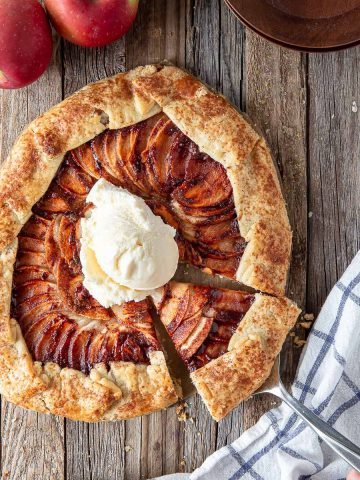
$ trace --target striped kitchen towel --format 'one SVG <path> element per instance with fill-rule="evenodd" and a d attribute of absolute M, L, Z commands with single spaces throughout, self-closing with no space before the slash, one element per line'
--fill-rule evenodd
<path fill-rule="evenodd" d="M 356 444 L 360 445 L 360 251 L 334 288 L 326 301 L 313 327 L 300 361 L 298 371 L 292 389 L 294 396 L 323 418 L 331 425 Z M 214 453 L 194 473 L 173 475 L 162 478 L 198 480 L 248 479 L 263 480 L 301 480 L 310 479 L 333 480 L 344 480 L 349 467 L 327 445 L 320 441 L 316 434 L 283 403 L 279 408 L 270 411 L 263 416 L 256 425 L 247 431 L 233 443 Z"/>

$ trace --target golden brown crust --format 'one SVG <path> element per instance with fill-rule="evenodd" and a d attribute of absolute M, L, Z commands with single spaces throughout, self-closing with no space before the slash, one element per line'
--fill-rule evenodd
<path fill-rule="evenodd" d="M 171 379 L 167 369 L 163 353 L 159 351 L 150 353 L 150 365 L 142 365 L 129 362 L 112 362 L 109 372 L 103 364 L 97 365 L 88 376 L 78 371 L 67 368 L 62 369 L 54 363 L 48 363 L 43 366 L 38 362 L 34 362 L 38 375 L 44 382 L 45 388 L 29 398 L 24 398 L 19 402 L 14 398 L 10 399 L 15 403 L 27 408 L 45 413 L 51 413 L 69 418 L 88 422 L 121 420 L 149 413 L 166 407 L 174 403 L 178 398 Z"/>
<path fill-rule="evenodd" d="M 246 240 L 248 241 L 238 269 L 237 276 L 244 284 L 249 285 L 256 289 L 275 295 L 282 296 L 284 292 L 283 287 L 286 283 L 290 250 L 291 250 L 292 236 L 291 231 L 285 228 L 275 220 L 273 222 L 261 220 L 252 226 L 248 233 Z"/>
<path fill-rule="evenodd" d="M 18 242 L 16 238 L 13 242 L 0 253 L 0 344 L 7 342 L 12 341 L 12 336 L 10 324 L 10 309 L 12 285 L 13 269 L 16 257 Z"/>
<path fill-rule="evenodd" d="M 289 259 L 291 235 L 283 199 L 269 151 L 265 143 L 248 123 L 223 97 L 212 92 L 200 82 L 178 68 L 149 65 L 87 86 L 31 123 L 18 139 L 0 172 L 0 215 L 0 392 L 15 403 L 37 410 L 89 421 L 126 418 L 163 408 L 175 401 L 177 397 L 161 351 L 156 353 L 149 366 L 120 363 L 112 365 L 108 373 L 99 365 L 88 377 L 73 369 L 61 369 L 55 364 L 42 365 L 33 362 L 16 321 L 10 318 L 11 284 L 17 246 L 16 237 L 31 214 L 32 207 L 44 194 L 60 165 L 66 152 L 86 142 L 108 128 L 115 129 L 139 122 L 163 110 L 177 126 L 197 144 L 200 149 L 225 166 L 232 184 L 240 231 L 248 243 L 236 278 L 254 287 L 283 296 Z"/>
<path fill-rule="evenodd" d="M 36 361 L 37 373 L 43 379 L 46 389 L 31 397 L 26 399 L 20 403 L 21 406 L 45 413 L 51 413 L 73 419 L 91 422 L 100 420 L 104 414 L 117 399 L 121 397 L 121 392 L 107 387 L 91 380 L 92 379 L 78 371 L 66 368 L 60 369 L 59 366 L 53 363 L 48 363 L 43 366 Z"/>
<path fill-rule="evenodd" d="M 38 362 L 33 362 L 16 321 L 11 319 L 12 333 L 13 337 L 12 342 L 0 343 L 0 392 L 10 401 L 20 406 L 44 413 L 51 413 L 78 420 L 90 422 L 109 420 L 119 420 L 149 413 L 168 406 L 176 402 L 177 396 L 162 352 L 151 352 L 150 357 L 150 365 L 142 365 L 129 362 L 113 362 L 108 373 L 105 366 L 100 364 L 95 367 L 88 376 L 76 370 L 68 368 L 61 369 L 58 365 L 51 363 L 42 364 Z"/>
<path fill-rule="evenodd" d="M 151 363 L 149 366 L 143 365 L 136 365 L 129 362 L 122 362 L 112 363 L 110 367 L 110 371 L 106 373 L 104 369 L 98 373 L 106 378 L 112 379 L 121 389 L 124 396 L 109 409 L 104 416 L 104 420 L 115 420 L 128 418 L 164 408 L 176 402 L 178 398 L 172 381 L 168 372 L 163 352 L 152 352 L 150 355 Z"/>
<path fill-rule="evenodd" d="M 35 366 L 29 353 L 21 333 L 20 328 L 15 320 L 11 319 L 9 322 L 11 329 L 11 338 L 7 341 L 1 341 L 0 348 L 0 391 L 6 398 L 14 403 L 21 404 L 27 399 L 40 392 L 46 390 L 46 385 L 36 372 Z"/>
<path fill-rule="evenodd" d="M 297 306 L 287 299 L 283 298 L 277 298 L 256 294 L 256 299 L 240 324 L 229 343 L 228 352 L 191 374 L 191 378 L 201 396 L 214 419 L 218 421 L 261 386 L 269 375 L 275 359 L 279 353 L 288 332 L 294 324 L 300 312 Z"/>

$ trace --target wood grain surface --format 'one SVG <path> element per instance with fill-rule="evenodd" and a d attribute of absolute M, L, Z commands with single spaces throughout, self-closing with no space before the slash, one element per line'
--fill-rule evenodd
<path fill-rule="evenodd" d="M 0 91 L 0 158 L 4 159 L 17 135 L 30 120 L 85 84 L 135 66 L 165 59 L 188 69 L 217 90 L 221 91 L 239 108 L 247 112 L 257 128 L 261 129 L 270 144 L 280 175 L 294 233 L 293 257 L 288 292 L 306 311 L 316 314 L 332 286 L 359 248 L 360 178 L 359 172 L 360 136 L 360 48 L 338 53 L 308 56 L 272 45 L 243 28 L 220 0 L 141 0 L 137 21 L 125 37 L 111 46 L 100 49 L 82 49 L 57 39 L 52 66 L 39 81 L 25 89 L 16 91 Z M 86 424 L 34 413 L 15 407 L 3 400 L 1 404 L 1 471 L 3 480 L 129 480 L 152 477 L 178 471 L 190 471 L 199 466 L 210 453 L 235 439 L 274 404 L 274 399 L 264 396 L 246 401 L 218 425 L 211 419 L 199 398 L 193 395 L 188 401 L 189 421 L 179 422 L 175 407 L 149 416 L 110 424 Z M 284 350 L 284 377 L 289 383 L 295 372 L 300 352 L 289 337 Z M 305 334 L 298 328 L 295 333 L 300 336 Z"/>

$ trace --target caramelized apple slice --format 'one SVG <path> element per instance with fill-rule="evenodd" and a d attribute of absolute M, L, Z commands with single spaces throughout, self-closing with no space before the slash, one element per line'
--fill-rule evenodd
<path fill-rule="evenodd" d="M 210 244 L 218 242 L 225 239 L 241 239 L 236 219 L 231 220 L 225 220 L 225 221 L 208 225 L 199 225 L 196 230 L 196 236 L 186 236 L 186 238 L 193 239 L 204 244 Z"/>
<path fill-rule="evenodd" d="M 94 335 L 94 331 L 85 329 L 82 330 L 78 328 L 74 334 L 71 337 L 68 347 L 67 356 L 68 354 L 68 362 L 71 367 L 85 372 L 89 372 L 89 366 L 87 360 L 87 351 L 91 342 L 92 336 Z"/>
<path fill-rule="evenodd" d="M 108 364 L 108 358 L 109 352 L 107 347 L 108 343 L 108 332 L 95 331 L 90 344 L 87 352 L 89 365 L 94 365 L 100 363 Z"/>
<path fill-rule="evenodd" d="M 175 200 L 171 200 L 171 206 L 173 210 L 176 214 L 180 221 L 180 224 L 182 227 L 187 224 L 191 224 L 197 226 L 206 226 L 213 225 L 227 221 L 230 221 L 237 217 L 233 206 L 231 201 L 228 206 L 222 207 L 217 210 L 217 212 L 187 207 L 179 203 Z"/>
<path fill-rule="evenodd" d="M 84 144 L 73 150 L 68 154 L 75 163 L 77 165 L 91 177 L 96 180 L 101 179 L 103 169 L 102 169 L 97 157 L 94 156 L 94 153 L 91 148 L 91 144 L 92 143 L 88 142 Z"/>
<path fill-rule="evenodd" d="M 226 352 L 231 337 L 242 319 L 250 307 L 254 299 L 254 295 L 249 293 L 171 282 L 168 286 L 164 295 L 164 299 L 158 307 L 160 318 L 167 330 L 178 352 L 190 371 L 197 369 Z M 202 299 L 201 310 L 194 315 L 192 309 L 184 308 L 184 305 L 188 305 L 199 295 Z"/>
<path fill-rule="evenodd" d="M 121 130 L 117 137 L 117 152 L 119 157 L 117 173 L 121 175 L 126 174 L 128 183 L 127 188 L 141 196 L 146 197 L 151 195 L 151 186 L 149 182 L 143 157 L 143 153 L 147 147 L 147 143 L 151 135 L 152 130 L 158 121 L 158 115 L 147 120 Z M 121 174 L 120 170 L 124 170 L 124 174 Z"/>
<path fill-rule="evenodd" d="M 59 340 L 62 334 L 63 327 L 67 319 L 60 315 L 55 315 L 54 317 L 49 315 L 47 318 L 47 322 L 45 326 L 43 323 L 40 325 L 44 325 L 42 331 L 38 326 L 39 335 L 31 342 L 34 346 L 34 355 L 43 362 L 50 361 L 52 360 L 54 351 L 55 351 Z M 30 335 L 30 331 L 28 331 L 27 336 L 29 339 Z"/>
<path fill-rule="evenodd" d="M 171 156 L 171 147 L 179 134 L 178 130 L 171 121 L 164 116 L 162 116 L 159 120 L 158 124 L 153 129 L 150 139 L 148 143 L 147 150 L 143 152 L 143 158 L 146 158 L 145 162 L 148 178 L 155 192 L 161 197 L 167 196 L 172 189 L 172 183 L 168 181 L 170 174 L 172 157 Z"/>
<path fill-rule="evenodd" d="M 23 227 L 21 231 L 21 236 L 35 238 L 40 240 L 44 240 L 48 228 L 51 221 L 36 215 L 33 215 Z"/>
<path fill-rule="evenodd" d="M 116 180 L 114 184 L 123 188 L 125 188 L 133 193 L 131 189 L 132 187 L 128 174 L 124 166 L 124 162 L 120 151 L 122 140 L 122 130 L 118 130 L 116 131 L 108 131 L 103 134 L 103 154 L 102 161 L 106 169 Z M 125 135 L 126 140 L 129 135 Z"/>
<path fill-rule="evenodd" d="M 103 178 L 113 184 L 118 185 L 117 177 L 112 175 L 110 171 L 106 168 L 106 164 L 104 161 L 105 154 L 104 145 L 104 140 L 109 134 L 107 133 L 99 135 L 92 140 L 87 144 L 89 152 L 84 155 L 84 160 L 89 162 L 87 167 L 92 171 L 94 178 Z"/>
<path fill-rule="evenodd" d="M 34 323 L 50 314 L 56 313 L 61 314 L 62 310 L 55 296 L 55 295 L 46 294 L 36 297 L 32 297 L 18 305 L 16 311 L 18 318 L 22 325 L 23 333 L 26 333 L 27 329 L 31 327 Z"/>
<path fill-rule="evenodd" d="M 229 238 L 231 239 L 225 239 L 217 242 L 206 244 L 200 242 L 196 242 L 197 248 L 200 254 L 204 257 L 204 256 L 215 259 L 228 259 L 234 257 L 238 257 L 240 252 L 242 254 L 244 247 L 245 249 L 245 244 L 240 238 L 239 240 Z"/>
<path fill-rule="evenodd" d="M 246 292 L 235 292 L 235 294 L 232 290 L 220 289 L 216 289 L 216 294 L 215 301 L 212 307 L 216 310 L 217 314 L 216 313 L 217 318 L 224 318 L 225 314 L 229 314 L 232 315 L 232 312 L 241 314 L 245 314 L 251 305 L 254 300 L 254 295 L 250 293 Z"/>
<path fill-rule="evenodd" d="M 53 283 L 46 281 L 36 281 L 34 280 L 15 287 L 13 292 L 17 302 L 20 303 L 32 297 L 45 294 L 53 293 L 56 287 Z"/>
<path fill-rule="evenodd" d="M 41 343 L 49 328 L 53 325 L 54 321 L 58 321 L 59 318 L 57 313 L 51 314 L 45 316 L 34 322 L 31 325 L 26 331 L 24 335 L 25 340 L 33 356 L 41 361 L 43 356 L 41 350 Z"/>
<path fill-rule="evenodd" d="M 221 165 L 217 163 L 208 167 L 208 171 L 204 168 L 205 172 L 186 181 L 172 193 L 173 197 L 183 206 L 193 209 L 197 209 L 197 215 L 201 212 L 212 214 L 221 212 L 228 206 L 232 193 L 232 187 L 226 175 L 225 168 Z"/>
<path fill-rule="evenodd" d="M 178 230 L 180 226 L 179 220 L 175 214 L 172 210 L 164 201 L 159 199 L 160 200 L 147 200 L 146 203 L 151 209 L 154 214 L 161 217 L 163 221 L 174 228 Z"/>
<path fill-rule="evenodd" d="M 182 184 L 186 178 L 186 173 L 190 162 L 192 158 L 198 154 L 198 149 L 196 145 L 187 137 L 183 133 L 179 131 L 179 133 L 174 139 L 173 143 L 170 148 L 169 154 L 170 164 L 170 168 L 169 172 L 172 186 L 175 188 Z"/>
<path fill-rule="evenodd" d="M 68 192 L 72 194 L 78 195 L 82 197 L 86 197 L 95 182 L 92 177 L 83 170 L 78 167 L 72 160 L 71 162 L 71 157 L 68 156 L 64 162 L 58 175 L 58 184 L 63 190 Z"/>
<path fill-rule="evenodd" d="M 18 285 L 34 280 L 51 281 L 55 281 L 51 273 L 46 267 L 29 265 L 28 266 L 24 266 L 17 268 L 14 272 L 14 282 Z"/>
<path fill-rule="evenodd" d="M 178 352 L 184 361 L 186 361 L 191 358 L 193 354 L 197 351 L 205 339 L 207 337 L 212 325 L 212 319 L 202 316 L 201 312 L 193 316 L 185 318 L 183 320 L 177 329 L 173 332 L 172 339 Z"/>
<path fill-rule="evenodd" d="M 80 273 L 81 269 L 80 261 L 79 257 L 80 243 L 80 238 L 79 221 L 71 219 L 65 216 L 61 216 L 59 227 L 59 232 L 58 241 L 61 258 L 70 266 L 75 273 Z"/>
<path fill-rule="evenodd" d="M 19 248 L 23 249 L 29 252 L 45 253 L 44 252 L 44 243 L 42 240 L 35 238 L 27 237 L 21 235 L 18 237 L 19 247 Z"/>
<path fill-rule="evenodd" d="M 171 302 L 167 305 L 167 299 L 165 299 L 163 309 L 171 308 L 174 312 L 176 309 L 176 313 L 171 315 L 171 321 L 166 326 L 169 332 L 173 334 L 179 330 L 179 334 L 185 330 L 192 330 L 191 326 L 195 325 L 193 319 L 201 313 L 208 301 L 208 291 L 204 288 L 194 286 L 194 289 L 186 288 L 183 291 L 179 289 L 176 292 L 176 296 L 170 296 Z M 191 323 L 184 327 L 183 323 L 188 321 Z"/>
<path fill-rule="evenodd" d="M 235 256 L 228 258 L 218 259 L 207 257 L 203 259 L 203 263 L 201 267 L 211 272 L 223 275 L 230 278 L 234 278 L 238 269 L 239 265 L 239 258 Z"/>
<path fill-rule="evenodd" d="M 126 189 L 132 193 L 141 194 L 138 187 L 132 180 L 131 172 L 129 176 L 129 168 L 126 168 L 126 164 L 131 161 L 129 157 L 132 147 L 130 135 L 131 135 L 131 127 L 114 132 L 108 132 L 107 137 L 107 162 L 109 162 L 112 168 L 116 173 L 116 177 L 121 187 Z M 135 165 L 140 166 L 138 160 Z M 131 163 L 130 168 L 131 170 Z"/>
<path fill-rule="evenodd" d="M 77 315 L 82 315 L 87 317 L 87 318 L 105 321 L 106 320 L 110 320 L 113 316 L 110 310 L 103 307 L 92 297 L 83 285 L 83 279 L 82 274 L 76 275 L 62 258 L 59 263 L 57 274 L 57 281 L 59 296 L 64 303 L 67 309 Z"/>
<path fill-rule="evenodd" d="M 73 336 L 78 332 L 78 326 L 74 320 L 67 318 L 62 326 L 61 335 L 57 340 L 57 345 L 53 352 L 52 361 L 56 362 L 61 367 L 71 367 L 69 360 L 69 346 Z"/>

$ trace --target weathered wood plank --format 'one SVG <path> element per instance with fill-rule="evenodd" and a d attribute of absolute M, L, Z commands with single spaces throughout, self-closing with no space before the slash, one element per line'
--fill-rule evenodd
<path fill-rule="evenodd" d="M 143 0 L 140 4 L 138 16 L 130 32 L 126 37 L 126 68 L 129 69 L 141 65 L 160 62 L 166 60 L 178 65 L 184 65 L 185 49 L 185 19 L 183 2 L 179 0 L 155 0 L 147 1 Z M 131 449 L 126 453 L 125 462 L 125 478 L 129 480 L 141 478 L 149 478 L 179 470 L 181 466 L 183 437 L 182 426 L 179 422 L 174 407 L 155 414 L 126 422 L 126 443 Z"/>
<path fill-rule="evenodd" d="M 293 231 L 293 251 L 291 268 L 289 277 L 288 294 L 304 308 L 306 296 L 307 227 L 307 189 L 306 166 L 306 85 L 305 79 L 306 71 L 305 59 L 301 54 L 276 46 L 247 31 L 246 38 L 246 93 L 245 97 L 246 111 L 256 126 L 262 130 L 270 146 L 282 180 L 284 194 Z M 244 403 L 244 428 L 248 428 L 262 414 L 273 405 L 274 399 L 269 396 L 263 396 Z M 294 376 L 300 351 L 294 348 L 289 338 L 283 349 L 283 379 L 288 382 Z"/>
<path fill-rule="evenodd" d="M 223 2 L 220 2 L 220 53 L 220 84 L 219 89 L 239 110 L 243 109 L 244 99 L 243 93 L 245 88 L 245 29 Z"/>
<path fill-rule="evenodd" d="M 184 62 L 185 50 L 184 46 L 185 38 L 185 24 L 184 5 L 181 0 L 141 0 L 139 6 L 139 12 L 134 24 L 126 37 L 126 62 L 127 68 L 133 68 L 137 66 L 152 63 L 156 63 L 167 60 L 181 66 Z"/>
<path fill-rule="evenodd" d="M 220 33 L 220 90 L 240 111 L 244 106 L 244 93 L 246 80 L 244 76 L 245 48 L 245 29 L 230 11 L 222 1 L 221 5 L 220 18 L 221 35 Z M 233 411 L 223 420 L 218 425 L 216 448 L 217 449 L 235 440 L 243 430 L 243 405 Z"/>
<path fill-rule="evenodd" d="M 125 44 L 124 37 L 113 44 L 102 48 L 84 48 L 76 46 L 64 41 L 63 44 L 63 94 L 64 98 L 81 88 L 90 83 L 105 77 L 110 76 L 125 70 Z"/>
<path fill-rule="evenodd" d="M 220 4 L 219 0 L 188 0 L 186 3 L 186 68 L 193 74 L 200 77 L 202 81 L 206 82 L 215 90 L 220 90 Z"/>
<path fill-rule="evenodd" d="M 308 277 L 308 311 L 318 312 L 329 291 L 359 249 L 360 228 L 359 224 L 360 202 L 360 169 L 359 165 L 360 147 L 359 137 L 360 117 L 360 79 L 359 75 L 360 57 L 360 48 L 355 48 L 346 51 L 324 55 L 309 56 L 309 86 L 310 92 L 309 119 L 309 209 L 312 214 L 309 220 L 309 254 Z"/>
<path fill-rule="evenodd" d="M 213 88 L 218 90 L 220 86 L 220 24 L 221 2 L 217 0 L 187 0 L 186 5 L 186 50 L 185 67 L 193 74 L 199 77 Z M 181 471 L 191 471 L 196 468 L 216 449 L 217 425 L 211 418 L 199 395 L 194 395 L 187 401 L 189 414 L 192 421 L 187 421 L 184 427 L 184 457 Z M 198 275 L 194 271 L 192 275 L 187 276 L 187 281 L 198 282 Z"/>
<path fill-rule="evenodd" d="M 1 432 L 2 479 L 18 480 L 29 479 L 34 480 L 53 479 L 60 480 L 64 478 L 64 423 L 63 419 L 27 411 L 9 403 L 2 399 Z M 0 89 L 0 159 L 4 160 L 17 136 L 30 121 L 61 100 L 61 62 L 58 50 L 51 66 L 40 80 L 25 89 L 10 91 Z"/>
<path fill-rule="evenodd" d="M 67 478 L 72 480 L 93 479 L 91 478 L 102 480 L 123 478 L 125 451 L 124 445 L 125 433 L 125 426 L 123 422 L 88 424 L 81 422 L 74 422 L 66 419 L 66 448 Z"/>
<path fill-rule="evenodd" d="M 91 478 L 99 480 L 119 480 L 124 478 L 125 438 L 125 422 L 90 424 L 79 422 L 66 421 L 66 461 L 67 479 L 72 480 L 87 480 Z M 125 70 L 125 41 L 122 39 L 117 42 L 104 48 L 86 49 L 64 42 L 63 54 L 63 92 L 64 98 L 89 83 Z"/>

